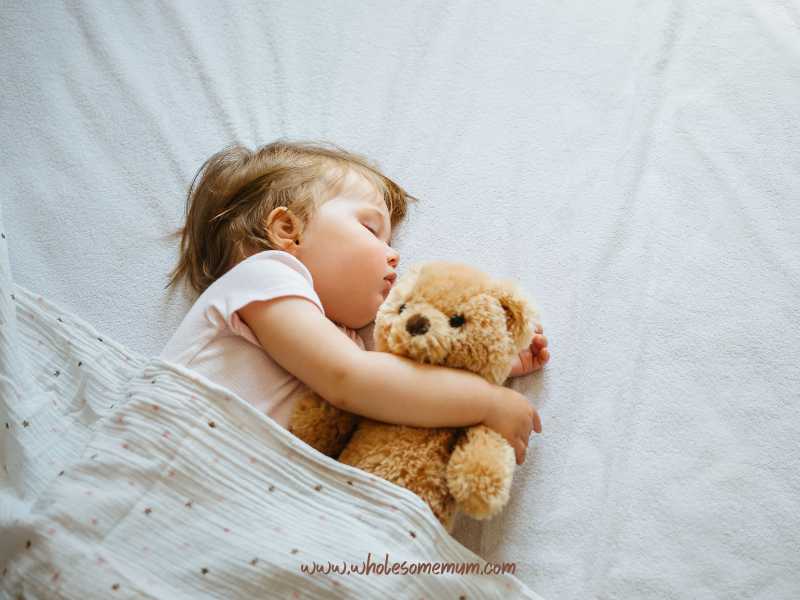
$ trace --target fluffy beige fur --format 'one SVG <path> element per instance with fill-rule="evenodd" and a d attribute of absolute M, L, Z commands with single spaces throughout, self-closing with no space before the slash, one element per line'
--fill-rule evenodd
<path fill-rule="evenodd" d="M 338 410 L 310 391 L 296 406 L 288 429 L 314 448 L 344 463 L 364 470 L 410 490 L 422 498 L 447 530 L 451 532 L 457 509 L 476 519 L 491 518 L 506 505 L 515 466 L 514 451 L 502 436 L 485 426 L 462 428 L 420 428 L 382 423 Z M 425 363 L 469 370 L 496 384 L 502 384 L 510 373 L 512 359 L 530 343 L 538 314 L 530 301 L 511 280 L 492 280 L 485 274 L 465 264 L 440 261 L 412 265 L 398 280 L 379 310 L 374 327 L 375 350 L 397 354 Z"/>

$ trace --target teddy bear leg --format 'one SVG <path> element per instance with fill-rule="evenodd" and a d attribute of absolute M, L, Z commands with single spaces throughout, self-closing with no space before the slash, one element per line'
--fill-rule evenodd
<path fill-rule="evenodd" d="M 449 514 L 444 517 L 444 519 L 439 519 L 445 529 L 448 533 L 452 534 L 454 527 L 457 510 L 454 501 L 453 503 L 453 507 Z"/>
<path fill-rule="evenodd" d="M 513 449 L 501 435 L 485 426 L 476 426 L 467 429 L 458 441 L 447 466 L 447 481 L 450 492 L 457 502 L 457 508 L 472 518 L 480 520 L 491 518 L 499 512 L 507 503 L 515 465 L 515 455 Z"/>
<path fill-rule="evenodd" d="M 339 456 L 340 462 L 370 473 L 413 492 L 427 504 L 433 514 L 448 531 L 452 530 L 456 508 L 454 499 L 449 491 L 446 479 L 447 464 L 457 431 L 450 429 L 418 428 L 382 423 L 365 418 L 360 421 L 348 443 Z"/>
<path fill-rule="evenodd" d="M 455 521 L 456 511 L 456 506 L 454 498 L 446 490 L 433 490 L 429 488 L 421 488 L 413 489 L 413 485 L 410 490 L 417 494 L 428 506 L 436 518 L 448 533 L 452 533 Z"/>

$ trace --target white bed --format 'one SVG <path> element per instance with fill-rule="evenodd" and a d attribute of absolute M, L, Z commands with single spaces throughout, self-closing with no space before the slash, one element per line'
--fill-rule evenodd
<path fill-rule="evenodd" d="M 368 155 L 421 200 L 395 237 L 403 265 L 434 258 L 461 260 L 520 282 L 539 302 L 552 357 L 544 372 L 514 381 L 541 413 L 545 430 L 532 441 L 505 514 L 485 524 L 460 521 L 454 538 L 488 561 L 516 562 L 516 579 L 546 598 L 792 598 L 800 596 L 800 307 L 800 3 L 775 0 L 583 3 L 572 0 L 558 3 L 292 3 L 30 3 L 0 8 L 2 104 L 2 213 L 13 281 L 73 313 L 139 356 L 156 356 L 188 308 L 188 296 L 165 296 L 166 274 L 175 260 L 175 246 L 160 239 L 181 223 L 187 184 L 205 158 L 233 140 L 253 147 L 277 138 L 327 140 Z"/>

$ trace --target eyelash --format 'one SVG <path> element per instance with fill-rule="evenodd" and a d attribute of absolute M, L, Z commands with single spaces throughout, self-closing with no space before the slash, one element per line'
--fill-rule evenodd
<path fill-rule="evenodd" d="M 375 231 L 371 228 L 366 225 L 363 226 L 368 230 L 373 233 L 373 235 L 377 236 L 377 232 Z"/>

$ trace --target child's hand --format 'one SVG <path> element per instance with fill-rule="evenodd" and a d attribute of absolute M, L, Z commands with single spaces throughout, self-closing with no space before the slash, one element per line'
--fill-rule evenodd
<path fill-rule="evenodd" d="M 515 451 L 517 465 L 523 464 L 532 428 L 537 434 L 542 432 L 541 418 L 535 408 L 531 406 L 525 396 L 509 388 L 501 386 L 492 386 L 492 390 L 496 393 L 491 397 L 483 423 L 483 424 L 497 432 L 505 438 Z"/>
<path fill-rule="evenodd" d="M 536 332 L 529 347 L 524 350 L 514 359 L 509 377 L 516 377 L 530 373 L 542 368 L 549 359 L 549 351 L 547 348 L 547 338 L 542 334 L 543 330 L 541 323 L 537 323 L 535 330 Z"/>

